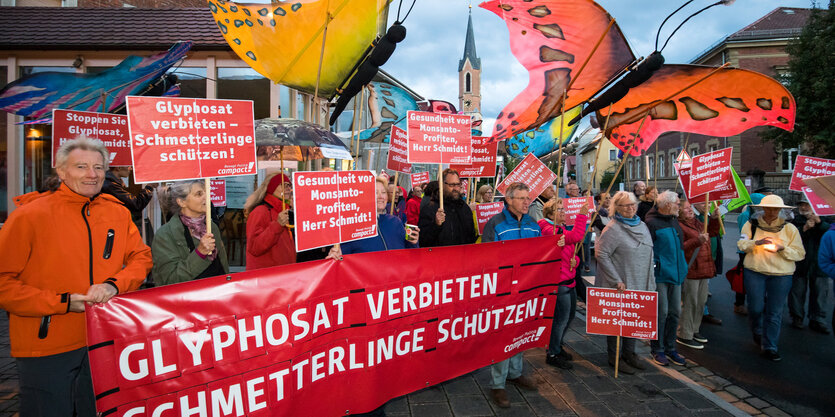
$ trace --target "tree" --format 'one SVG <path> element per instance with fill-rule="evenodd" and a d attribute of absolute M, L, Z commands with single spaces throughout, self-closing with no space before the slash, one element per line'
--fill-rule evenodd
<path fill-rule="evenodd" d="M 832 62 L 835 55 L 835 0 L 830 0 L 827 9 L 813 9 L 810 18 L 800 36 L 786 47 L 790 55 L 789 66 L 789 73 L 784 79 L 797 104 L 797 112 L 794 133 L 776 129 L 770 129 L 763 135 L 766 139 L 771 140 L 784 149 L 793 148 L 803 144 L 811 154 L 835 159 L 835 118 L 832 113 L 835 108 L 835 67 Z"/>

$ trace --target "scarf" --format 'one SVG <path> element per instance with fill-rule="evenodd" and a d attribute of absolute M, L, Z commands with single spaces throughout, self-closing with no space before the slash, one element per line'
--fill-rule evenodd
<path fill-rule="evenodd" d="M 775 221 L 775 225 L 772 226 L 767 224 L 761 217 L 757 221 L 757 228 L 761 229 L 768 232 L 775 233 L 779 233 L 785 225 L 786 221 L 782 217 L 778 217 Z"/>
<path fill-rule="evenodd" d="M 618 221 L 629 226 L 638 226 L 641 222 L 640 218 L 637 215 L 631 218 L 626 218 L 617 213 L 616 212 L 614 216 L 617 221 Z"/>
<path fill-rule="evenodd" d="M 179 217 L 184 226 L 188 229 L 190 234 L 199 240 L 203 236 L 207 233 L 206 223 L 206 215 L 204 214 L 196 218 L 192 218 L 181 213 L 180 212 Z M 217 255 L 217 248 L 215 248 L 212 253 L 207 255 L 207 259 L 213 261 Z"/>

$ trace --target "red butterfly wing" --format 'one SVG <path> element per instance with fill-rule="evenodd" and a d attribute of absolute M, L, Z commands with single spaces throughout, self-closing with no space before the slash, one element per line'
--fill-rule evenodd
<path fill-rule="evenodd" d="M 689 132 L 710 136 L 732 136 L 757 126 L 775 126 L 791 132 L 794 128 L 796 105 L 793 97 L 783 85 L 768 76 L 748 70 L 725 68 L 699 81 L 717 68 L 692 65 L 665 65 L 646 82 L 631 89 L 627 95 L 612 106 L 610 119 L 605 133 L 616 146 L 625 152 L 629 150 L 634 137 L 648 108 L 654 105 L 640 132 L 638 142 L 631 151 L 631 155 L 638 156 L 662 134 L 671 131 Z M 598 112 L 597 117 L 601 124 L 605 122 L 608 109 Z M 698 83 L 682 92 L 681 90 L 698 81 Z"/>
<path fill-rule="evenodd" d="M 516 134 L 539 126 L 560 114 L 563 108 L 563 91 L 570 85 L 565 105 L 566 110 L 586 101 L 595 94 L 612 78 L 635 59 L 621 31 L 615 24 L 606 32 L 612 19 L 604 9 L 591 0 L 494 0 L 480 4 L 482 8 L 492 11 L 505 20 L 509 30 L 511 50 L 521 64 L 528 69 L 530 78 L 527 88 L 508 104 L 498 116 L 490 142 L 506 139 Z M 605 37 L 589 60 L 593 47 L 605 32 Z M 587 64 L 578 78 L 576 74 L 587 60 Z"/>

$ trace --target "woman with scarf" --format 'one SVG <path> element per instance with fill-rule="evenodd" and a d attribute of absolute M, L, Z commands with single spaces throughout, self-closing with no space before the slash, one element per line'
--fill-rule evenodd
<path fill-rule="evenodd" d="M 596 243 L 595 253 L 597 260 L 597 270 L 595 287 L 614 288 L 619 291 L 628 290 L 656 291 L 656 287 L 653 269 L 653 242 L 648 228 L 637 215 L 637 200 L 631 192 L 620 191 L 611 198 L 608 210 L 613 219 L 606 225 Z M 635 349 L 635 338 L 622 338 L 621 356 L 624 360 L 619 365 L 620 372 L 631 374 L 646 368 L 638 359 Z M 607 336 L 608 363 L 614 367 L 616 358 L 616 336 Z"/>
<path fill-rule="evenodd" d="M 152 244 L 153 267 L 152 272 L 156 285 L 167 285 L 229 273 L 227 254 L 217 225 L 212 223 L 211 231 L 207 231 L 206 222 L 206 194 L 203 180 L 192 180 L 176 183 L 169 188 L 168 193 L 170 210 L 174 214 L 170 220 L 157 231 Z"/>
<path fill-rule="evenodd" d="M 784 305 L 792 285 L 792 277 L 795 270 L 795 262 L 801 261 L 806 257 L 799 230 L 792 224 L 787 222 L 781 210 L 792 207 L 784 205 L 782 198 L 776 195 L 768 195 L 762 199 L 760 203 L 754 206 L 763 210 L 762 215 L 751 218 L 742 228 L 740 239 L 737 243 L 738 249 L 745 252 L 743 276 L 745 289 L 747 296 L 749 322 L 753 335 L 754 342 L 760 347 L 762 356 L 774 362 L 783 359 L 778 352 L 777 343 L 779 339 Z"/>
<path fill-rule="evenodd" d="M 712 254 L 710 237 L 718 235 L 719 231 L 719 222 L 714 219 L 708 223 L 709 233 L 705 233 L 704 224 L 696 217 L 690 202 L 682 200 L 679 210 L 678 221 L 683 234 L 683 246 L 685 259 L 688 263 L 688 270 L 685 281 L 682 285 L 683 303 L 676 342 L 694 349 L 702 349 L 708 339 L 699 333 L 703 312 L 707 301 L 709 280 L 717 274 Z"/>
<path fill-rule="evenodd" d="M 247 217 L 246 226 L 247 243 L 246 248 L 246 270 L 252 270 L 287 264 L 296 263 L 296 254 L 294 240 L 290 227 L 291 213 L 293 197 L 292 183 L 289 177 L 282 173 L 274 173 L 267 177 L 248 198 L 244 206 L 244 213 Z"/>

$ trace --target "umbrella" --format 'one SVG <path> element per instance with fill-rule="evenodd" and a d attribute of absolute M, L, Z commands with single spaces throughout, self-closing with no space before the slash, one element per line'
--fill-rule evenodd
<path fill-rule="evenodd" d="M 269 118 L 255 120 L 255 135 L 258 161 L 285 160 L 304 161 L 312 159 L 328 158 L 343 159 L 352 159 L 350 152 L 342 140 L 326 128 L 312 123 L 294 119 L 278 119 Z"/>

